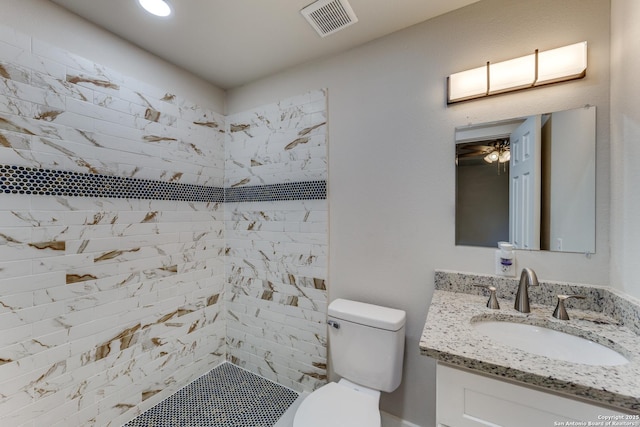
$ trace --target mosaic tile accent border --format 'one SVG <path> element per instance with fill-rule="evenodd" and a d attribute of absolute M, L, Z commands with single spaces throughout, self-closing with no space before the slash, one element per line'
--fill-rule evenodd
<path fill-rule="evenodd" d="M 223 189 L 216 187 L 209 187 L 189 184 L 175 183 L 93 174 L 18 166 L 0 165 L 0 191 L 7 194 L 23 194 L 65 196 L 96 197 L 129 198 L 145 199 L 214 202 L 222 202 L 224 197 Z"/>
<path fill-rule="evenodd" d="M 208 202 L 220 203 L 225 202 L 241 202 L 326 199 L 326 181 L 299 182 L 247 187 L 225 188 L 177 183 L 104 175 L 7 165 L 0 165 L 0 193 L 56 196 L 101 197 Z"/>
<path fill-rule="evenodd" d="M 302 182 L 275 184 L 259 186 L 254 186 L 225 188 L 225 202 L 244 202 L 267 201 L 304 200 L 317 200 L 326 199 L 326 181 L 310 181 L 308 182 Z"/>
<path fill-rule="evenodd" d="M 289 407 L 299 397 L 296 392 L 229 363 L 223 363 L 161 402 L 127 423 L 124 427 L 163 427 L 186 426 L 228 427 L 272 427 Z"/>

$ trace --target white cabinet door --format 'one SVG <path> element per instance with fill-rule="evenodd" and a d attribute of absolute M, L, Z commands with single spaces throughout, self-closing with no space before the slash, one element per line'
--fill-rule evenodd
<path fill-rule="evenodd" d="M 476 374 L 439 363 L 437 367 L 437 400 L 436 409 L 437 425 L 441 427 L 548 427 L 573 425 L 567 422 L 582 422 L 586 425 L 596 425 L 588 422 L 607 424 L 602 417 L 615 415 L 624 416 L 622 413 L 557 395 Z"/>

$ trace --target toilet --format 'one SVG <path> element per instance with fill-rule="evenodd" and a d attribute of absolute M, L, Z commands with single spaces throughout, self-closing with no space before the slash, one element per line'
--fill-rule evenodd
<path fill-rule="evenodd" d="M 336 299 L 328 306 L 329 342 L 330 362 L 334 372 L 342 377 L 341 381 L 328 383 L 310 394 L 304 399 L 297 410 L 294 418 L 293 427 L 381 427 L 381 421 L 379 407 L 380 392 L 392 392 L 399 386 L 402 377 L 406 313 L 400 310 L 343 299 Z"/>

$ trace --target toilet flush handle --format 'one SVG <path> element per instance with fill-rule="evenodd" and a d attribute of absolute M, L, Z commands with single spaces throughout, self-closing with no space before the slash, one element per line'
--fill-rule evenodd
<path fill-rule="evenodd" d="M 334 320 L 328 320 L 327 322 L 329 326 L 330 326 L 336 329 L 340 329 L 340 323 Z"/>

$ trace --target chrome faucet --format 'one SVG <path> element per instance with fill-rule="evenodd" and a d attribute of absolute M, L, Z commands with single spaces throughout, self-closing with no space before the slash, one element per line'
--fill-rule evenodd
<path fill-rule="evenodd" d="M 523 268 L 521 275 L 519 285 L 515 299 L 514 308 L 519 311 L 525 313 L 529 313 L 530 311 L 528 290 L 528 286 L 537 286 L 539 285 L 537 277 L 535 273 L 532 269 L 528 268 Z"/>

